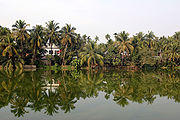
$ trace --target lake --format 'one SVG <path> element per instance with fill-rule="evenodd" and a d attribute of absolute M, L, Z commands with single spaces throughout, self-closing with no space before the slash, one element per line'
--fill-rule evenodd
<path fill-rule="evenodd" d="M 12 120 L 16 119 L 21 120 L 121 120 L 171 120 L 179 120 L 180 116 L 180 71 L 157 70 L 149 71 L 134 71 L 112 70 L 70 71 L 48 71 L 44 70 L 30 71 L 20 71 L 22 70 L 13 72 L 0 71 L 0 120 Z"/>

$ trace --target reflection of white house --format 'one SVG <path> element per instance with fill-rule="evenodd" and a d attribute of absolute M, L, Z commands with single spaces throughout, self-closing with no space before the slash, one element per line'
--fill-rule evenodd
<path fill-rule="evenodd" d="M 46 79 L 45 84 L 45 86 L 41 88 L 43 88 L 43 89 L 55 91 L 58 86 L 59 88 L 60 82 L 58 80 L 56 83 L 54 79 L 50 80 L 52 81 L 47 81 Z"/>
<path fill-rule="evenodd" d="M 58 80 L 56 83 L 54 79 L 50 80 L 52 81 L 45 81 L 46 83 L 46 87 L 57 87 L 61 84 L 60 83 Z"/>
<path fill-rule="evenodd" d="M 50 47 L 49 42 L 47 42 L 46 47 L 43 48 L 45 48 L 47 52 L 46 51 L 45 55 L 51 55 L 52 52 L 52 55 L 59 55 L 60 54 L 58 46 L 57 47 L 54 43 L 52 46 L 52 51 L 51 49 L 51 45 Z"/>

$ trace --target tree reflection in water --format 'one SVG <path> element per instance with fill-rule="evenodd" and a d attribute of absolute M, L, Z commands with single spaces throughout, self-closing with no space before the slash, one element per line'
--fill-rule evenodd
<path fill-rule="evenodd" d="M 180 102 L 180 71 L 174 71 L 171 72 L 167 71 L 159 71 L 161 70 L 153 71 L 138 72 L 116 71 L 58 71 L 44 71 L 40 70 L 35 72 L 25 72 L 16 70 L 18 71 L 13 72 L 1 71 L 0 74 L 0 108 L 10 105 L 11 111 L 14 115 L 19 117 L 25 115 L 23 114 L 28 113 L 27 108 L 29 108 L 34 111 L 45 111 L 44 113 L 48 115 L 52 115 L 58 112 L 61 108 L 65 113 L 69 112 L 75 108 L 75 104 L 79 99 L 93 98 L 98 96 L 99 92 L 105 92 L 105 99 L 110 99 L 111 94 L 114 101 L 119 105 L 123 107 L 129 104 L 130 100 L 132 102 L 152 104 L 156 98 L 157 94 L 161 97 L 166 96 L 170 99 L 172 99 L 176 102 Z M 52 80 L 53 81 L 60 86 L 54 87 L 52 86 L 46 88 L 47 84 L 52 84 Z"/>

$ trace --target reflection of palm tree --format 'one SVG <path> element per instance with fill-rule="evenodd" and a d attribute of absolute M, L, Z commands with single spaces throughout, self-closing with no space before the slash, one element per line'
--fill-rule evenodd
<path fill-rule="evenodd" d="M 75 108 L 74 104 L 78 101 L 74 100 L 73 93 L 69 92 L 68 93 L 64 93 L 64 91 L 61 91 L 60 96 L 61 96 L 59 102 L 60 100 L 60 103 L 61 109 L 65 111 L 65 113 L 70 112 L 70 110 L 74 109 Z"/>
<path fill-rule="evenodd" d="M 11 101 L 10 103 L 12 104 L 11 107 L 12 108 L 11 112 L 15 114 L 15 116 L 19 116 L 18 117 L 22 116 L 26 113 L 28 113 L 25 109 L 26 106 L 27 108 L 28 99 L 27 99 L 24 97 L 18 96 L 14 96 Z"/>
<path fill-rule="evenodd" d="M 45 111 L 45 113 L 49 115 L 53 115 L 53 113 L 57 113 L 59 109 L 58 105 L 59 105 L 58 95 L 56 91 L 54 92 L 50 91 L 52 90 L 46 90 L 48 91 L 43 91 L 43 103 L 45 104 L 43 104 Z"/>
<path fill-rule="evenodd" d="M 0 87 L 0 107 L 8 105 L 8 104 L 13 97 L 16 91 L 18 85 L 18 81 L 20 81 L 23 77 L 22 70 L 17 70 L 13 72 L 6 71 L 2 71 L 0 72 L 0 76 L 3 77 L 3 82 L 2 80 L 1 85 L 3 87 Z"/>
<path fill-rule="evenodd" d="M 113 93 L 114 97 L 114 101 L 118 102 L 116 103 L 122 106 L 122 107 L 126 107 L 124 106 L 128 105 L 128 101 L 126 100 L 132 100 L 132 98 L 133 88 L 127 85 L 125 85 L 121 84 L 121 86 L 119 83 L 119 88 L 115 90 L 114 95 Z"/>
<path fill-rule="evenodd" d="M 31 72 L 32 84 L 32 90 L 31 88 L 30 93 L 28 97 L 31 99 L 29 101 L 32 103 L 27 106 L 29 107 L 36 111 L 41 111 L 42 108 L 43 110 L 43 99 L 42 84 L 40 80 L 40 76 L 42 75 L 36 74 L 33 72 Z"/>
<path fill-rule="evenodd" d="M 103 78 L 102 80 L 103 76 L 103 73 L 99 72 L 97 73 L 93 73 L 93 71 L 91 71 L 87 73 L 87 76 L 86 74 L 82 74 L 81 77 L 81 81 L 79 81 L 79 84 L 83 86 L 84 88 L 83 92 L 84 90 L 85 92 L 87 97 L 97 97 L 98 95 L 98 91 L 101 90 L 101 85 L 103 82 Z"/>
<path fill-rule="evenodd" d="M 79 91 L 77 84 L 78 83 L 74 83 L 77 81 L 73 81 L 75 80 L 71 77 L 71 75 L 64 71 L 63 70 L 61 82 L 63 84 L 59 87 L 60 88 L 56 90 L 58 90 L 59 97 L 60 95 L 59 100 L 61 108 L 61 109 L 65 111 L 65 113 L 70 112 L 70 110 L 75 108 L 74 104 L 78 101 L 74 100 L 76 96 L 78 99 L 79 97 L 77 91 Z"/>
<path fill-rule="evenodd" d="M 104 72 L 98 71 L 80 71 L 75 74 L 69 71 L 60 71 L 56 73 L 51 71 L 51 78 L 53 78 L 60 81 L 60 86 L 54 90 L 46 90 L 42 89 L 43 83 L 43 79 L 50 75 L 49 74 L 45 75 L 44 71 L 30 72 L 23 73 L 20 71 L 15 73 L 6 71 L 2 71 L 4 72 L 0 72 L 0 107 L 8 106 L 8 103 L 11 103 L 12 114 L 13 113 L 17 116 L 23 116 L 23 114 L 27 113 L 26 108 L 30 108 L 35 111 L 40 111 L 44 109 L 46 114 L 51 115 L 58 112 L 59 108 L 65 112 L 69 112 L 75 108 L 75 104 L 78 100 L 82 98 L 84 99 L 88 98 L 97 97 L 100 91 L 106 92 L 106 99 L 112 94 L 116 103 L 123 107 L 129 104 L 129 101 L 140 103 L 146 102 L 152 104 L 155 99 L 157 95 L 166 96 L 170 99 L 180 102 L 179 91 L 180 87 L 179 72 L 168 72 L 168 73 L 160 71 L 152 72 L 147 71 L 141 72 L 136 72 L 132 73 L 125 71 L 117 71 L 119 72 L 111 71 Z"/>

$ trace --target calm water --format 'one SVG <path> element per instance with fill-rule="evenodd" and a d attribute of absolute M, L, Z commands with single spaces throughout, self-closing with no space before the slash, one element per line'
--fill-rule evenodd
<path fill-rule="evenodd" d="M 39 70 L 34 72 L 27 72 L 17 71 L 14 73 L 9 73 L 2 71 L 0 73 L 0 120 L 12 120 L 17 119 L 24 120 L 121 120 L 171 120 L 180 120 L 180 71 L 149 71 L 141 72 L 113 71 L 115 70 L 107 71 L 47 71 Z"/>

